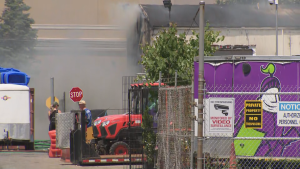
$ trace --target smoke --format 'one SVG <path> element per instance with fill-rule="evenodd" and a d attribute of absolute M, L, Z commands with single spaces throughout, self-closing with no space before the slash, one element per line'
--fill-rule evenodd
<path fill-rule="evenodd" d="M 115 4 L 116 3 L 108 5 L 109 9 L 110 9 L 109 16 L 108 16 L 111 21 L 113 25 L 116 25 L 128 31 L 132 31 L 132 30 L 136 25 L 137 19 L 140 14 L 141 10 L 138 4 L 132 3 L 119 3 Z"/>
<path fill-rule="evenodd" d="M 96 30 L 95 37 L 107 37 L 107 33 L 113 35 L 98 42 L 89 39 L 83 40 L 78 38 L 83 38 L 88 30 L 65 30 L 67 38 L 63 40 L 59 39 L 46 40 L 44 41 L 39 40 L 36 47 L 35 58 L 35 62 L 31 62 L 27 64 L 23 64 L 20 69 L 31 76 L 29 86 L 35 89 L 35 139 L 48 139 L 47 131 L 49 122 L 47 115 L 46 99 L 51 96 L 50 89 L 50 78 L 54 76 L 54 84 L 55 95 L 60 101 L 60 108 L 63 112 L 63 95 L 65 91 L 65 107 L 67 112 L 73 109 L 78 109 L 78 105 L 69 98 L 69 91 L 74 87 L 80 87 L 83 91 L 83 98 L 87 103 L 89 109 L 122 109 L 122 76 L 132 76 L 141 71 L 141 67 L 137 63 L 139 56 L 138 47 L 138 42 L 139 36 L 137 35 L 136 22 L 140 14 L 140 10 L 138 4 L 130 4 L 124 5 L 120 3 L 111 3 L 108 7 L 109 15 L 108 15 L 111 25 L 116 25 L 118 30 Z M 125 35 L 120 38 L 116 35 Z"/>
<path fill-rule="evenodd" d="M 136 73 L 136 72 L 140 72 L 142 71 L 142 67 L 138 64 L 139 58 L 140 60 L 139 43 L 139 37 L 138 32 L 140 32 L 140 28 L 138 25 L 138 21 L 139 17 L 143 16 L 141 14 L 141 9 L 139 5 L 135 3 L 114 3 L 109 5 L 108 5 L 110 10 L 109 14 L 109 18 L 113 25 L 115 25 L 119 27 L 122 31 L 126 32 L 127 40 L 127 48 L 128 62 L 128 66 L 130 66 L 132 71 Z"/>

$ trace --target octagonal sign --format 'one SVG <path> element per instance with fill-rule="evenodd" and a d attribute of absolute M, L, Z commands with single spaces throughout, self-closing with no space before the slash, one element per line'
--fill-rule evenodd
<path fill-rule="evenodd" d="M 70 99 L 74 102 L 79 102 L 83 97 L 83 91 L 78 87 L 73 87 L 70 92 Z"/>

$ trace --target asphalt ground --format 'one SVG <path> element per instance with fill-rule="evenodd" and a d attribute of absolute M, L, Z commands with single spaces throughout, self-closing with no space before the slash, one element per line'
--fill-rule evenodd
<path fill-rule="evenodd" d="M 94 168 L 101 169 L 129 169 L 129 165 L 116 165 L 96 166 L 79 166 L 73 165 L 70 163 L 63 162 L 60 158 L 49 158 L 47 153 L 41 152 L 0 152 L 0 169 L 80 169 L 78 168 L 87 169 L 96 169 Z M 135 168 L 137 167 L 133 167 L 131 168 Z"/>

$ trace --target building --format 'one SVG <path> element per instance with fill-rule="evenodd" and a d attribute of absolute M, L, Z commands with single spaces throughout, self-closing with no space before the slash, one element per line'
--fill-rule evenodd
<path fill-rule="evenodd" d="M 206 4 L 205 9 L 205 19 L 210 25 L 213 30 L 220 31 L 220 34 L 225 36 L 225 40 L 217 45 L 256 45 L 256 55 L 275 55 L 276 49 L 275 13 L 275 7 L 271 5 L 266 1 L 259 4 L 247 5 L 228 5 Z M 169 21 L 177 23 L 179 33 L 185 32 L 189 32 L 187 38 L 190 38 L 192 30 L 198 31 L 199 15 L 198 13 L 199 5 L 173 5 L 170 14 L 170 21 L 169 18 L 169 11 L 162 5 L 151 5 L 148 4 L 142 5 L 142 9 L 145 14 L 145 16 L 149 22 L 150 27 L 148 29 L 152 31 L 151 36 L 155 36 L 161 27 L 168 27 Z M 300 52 L 299 46 L 300 40 L 300 22 L 298 18 L 299 16 L 299 6 L 287 6 L 279 5 L 278 28 L 278 55 L 298 55 Z"/>
<path fill-rule="evenodd" d="M 68 111 L 78 109 L 77 104 L 71 101 L 68 94 L 72 87 L 81 87 L 89 109 L 122 109 L 122 76 L 130 76 L 142 71 L 141 67 L 137 63 L 140 57 L 139 45 L 150 41 L 160 28 L 168 24 L 168 11 L 163 6 L 161 0 L 91 0 L 87 1 L 81 0 L 53 0 L 49 1 L 33 0 L 23 0 L 27 5 L 31 6 L 30 15 L 35 21 L 33 28 L 38 30 L 38 42 L 36 48 L 36 62 L 29 65 L 24 65 L 23 71 L 31 76 L 30 87 L 35 87 L 35 139 L 48 139 L 48 124 L 46 100 L 50 95 L 50 78 L 55 77 L 55 96 L 63 103 L 63 95 L 65 91 L 65 105 L 60 104 Z M 268 5 L 271 22 L 263 27 L 254 20 L 259 16 L 246 17 L 247 13 L 239 20 L 240 14 L 229 13 L 220 9 L 225 7 L 217 6 L 208 7 L 216 2 L 214 0 L 206 0 L 206 12 L 214 10 L 213 14 L 206 13 L 213 29 L 220 30 L 227 39 L 218 45 L 256 45 L 256 55 L 275 54 L 274 29 L 274 11 Z M 279 54 L 300 54 L 298 47 L 299 41 L 298 20 L 291 17 L 292 23 L 285 27 L 286 23 L 282 22 L 284 14 L 280 11 L 279 20 L 280 32 L 284 32 L 279 37 Z M 184 1 L 180 0 L 172 0 L 173 5 L 171 13 L 171 20 L 178 23 L 181 31 L 187 30 L 193 22 L 193 19 L 197 12 L 199 0 Z M 248 10 L 254 12 L 266 10 L 254 7 Z M 4 9 L 4 0 L 0 0 L 0 11 Z M 190 28 L 197 30 L 197 26 L 193 24 Z M 243 24 L 252 22 L 252 27 Z M 234 22 L 234 24 L 228 24 L 228 20 Z"/>

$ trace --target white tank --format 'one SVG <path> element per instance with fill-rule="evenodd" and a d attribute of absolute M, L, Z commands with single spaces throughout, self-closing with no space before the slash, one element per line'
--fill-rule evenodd
<path fill-rule="evenodd" d="M 7 131 L 9 132 L 9 137 L 16 140 L 30 140 L 30 91 L 29 87 L 20 85 L 8 84 L 0 84 L 0 140 L 4 138 Z"/>

